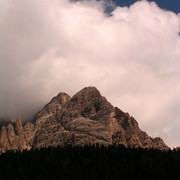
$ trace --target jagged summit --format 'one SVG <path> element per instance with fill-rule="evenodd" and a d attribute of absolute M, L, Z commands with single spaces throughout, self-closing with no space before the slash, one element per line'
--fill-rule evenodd
<path fill-rule="evenodd" d="M 22 151 L 24 149 L 31 149 L 32 145 L 32 139 L 31 139 L 33 131 L 34 131 L 34 124 L 28 122 L 25 126 L 23 126 L 20 118 L 19 117 L 16 121 L 14 126 L 11 124 L 5 127 L 5 126 L 2 127 L 0 135 L 0 152 L 4 152 L 8 150 L 18 150 Z"/>
<path fill-rule="evenodd" d="M 126 146 L 148 148 L 155 148 L 163 150 L 170 149 L 165 144 L 161 138 L 152 138 L 145 132 L 140 129 L 136 120 L 127 113 L 125 113 L 117 107 L 113 107 L 100 93 L 96 87 L 85 87 L 77 93 L 71 98 L 68 94 L 61 92 L 50 101 L 36 116 L 35 122 L 32 124 L 28 123 L 23 127 L 19 119 L 17 120 L 15 130 L 12 124 L 2 128 L 0 138 L 0 150 L 4 152 L 9 149 L 21 150 L 23 149 L 38 148 L 52 146 L 63 146 L 69 144 L 75 145 L 94 144 L 98 143 L 106 145 L 117 144 L 123 144 Z"/>
<path fill-rule="evenodd" d="M 96 98 L 101 96 L 100 92 L 99 91 L 96 87 L 92 86 L 88 86 L 90 87 L 86 87 L 81 90 L 74 95 L 73 98 L 80 96 L 83 97 L 85 96 L 91 98 Z"/>
<path fill-rule="evenodd" d="M 59 104 L 63 105 L 67 103 L 71 98 L 68 94 L 64 92 L 60 92 L 57 96 L 52 99 L 52 100 L 57 101 Z"/>
<path fill-rule="evenodd" d="M 85 87 L 73 96 L 65 105 L 62 109 L 61 112 L 61 116 L 60 118 L 62 121 L 63 122 L 75 119 L 75 118 L 82 117 L 88 118 L 92 120 L 94 120 L 101 121 L 105 123 L 107 122 L 108 114 L 109 113 L 112 111 L 113 111 L 113 106 L 107 101 L 105 97 L 103 97 L 97 89 L 98 88 L 92 87 Z M 70 117 L 69 115 L 70 113 Z"/>

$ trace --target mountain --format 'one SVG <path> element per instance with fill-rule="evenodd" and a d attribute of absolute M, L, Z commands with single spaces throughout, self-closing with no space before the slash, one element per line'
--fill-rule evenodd
<path fill-rule="evenodd" d="M 139 128 L 137 121 L 127 113 L 124 112 L 118 108 L 111 105 L 100 93 L 95 87 L 85 87 L 71 98 L 68 94 L 61 92 L 55 97 L 40 111 L 36 115 L 34 123 L 27 122 L 23 127 L 20 119 L 17 120 L 14 126 L 10 124 L 7 126 L 3 126 L 0 133 L 0 147 L 1 153 L 11 149 L 14 150 L 19 150 L 55 146 L 62 146 L 70 144 L 75 145 L 95 144 L 97 143 L 105 145 L 118 144 L 123 144 L 130 147 L 153 148 L 163 150 L 168 150 L 169 148 L 163 141 L 161 138 L 153 138 Z"/>

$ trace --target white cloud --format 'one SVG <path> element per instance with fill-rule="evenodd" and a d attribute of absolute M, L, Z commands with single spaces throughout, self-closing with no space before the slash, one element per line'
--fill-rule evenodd
<path fill-rule="evenodd" d="M 180 112 L 180 87 L 180 38 L 178 34 L 180 25 L 180 16 L 174 13 L 160 9 L 155 3 L 146 1 L 139 1 L 129 7 L 116 7 L 111 16 L 104 15 L 104 7 L 107 3 L 92 1 L 86 1 L 73 3 L 66 0 L 30 0 L 14 2 L 13 0 L 0 1 L 0 40 L 0 112 L 1 116 L 8 116 L 14 118 L 20 115 L 26 118 L 36 111 L 52 97 L 60 91 L 66 91 L 72 95 L 85 86 L 95 85 L 110 102 L 125 111 L 127 111 L 137 119 L 142 129 L 148 132 L 152 135 L 158 135 L 164 138 L 167 143 L 172 146 L 180 144 L 180 134 L 178 135 L 180 128 L 179 122 Z"/>

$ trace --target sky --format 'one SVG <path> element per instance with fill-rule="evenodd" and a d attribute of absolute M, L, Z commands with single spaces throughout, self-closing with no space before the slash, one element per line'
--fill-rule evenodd
<path fill-rule="evenodd" d="M 180 145 L 180 35 L 180 13 L 171 11 L 159 6 L 154 2 L 150 2 L 145 0 L 136 2 L 131 4 L 114 4 L 113 2 L 92 0 L 71 2 L 67 0 L 28 0 L 24 1 L 2 0 L 0 4 L 0 118 L 9 118 L 13 120 L 20 116 L 25 120 L 29 119 L 49 101 L 50 99 L 61 91 L 67 92 L 71 96 L 81 89 L 86 86 L 96 86 L 107 100 L 124 111 L 129 113 L 138 121 L 140 128 L 153 137 L 160 136 L 171 147 Z M 110 14 L 105 14 L 107 8 L 114 9 Z"/>
<path fill-rule="evenodd" d="M 180 1 L 178 0 L 155 0 L 153 1 L 157 3 L 157 4 L 160 8 L 172 11 L 176 13 L 179 13 L 180 11 Z M 137 1 L 138 0 L 114 0 L 114 3 L 115 1 L 117 5 L 122 6 L 129 6 Z M 152 0 L 147 0 L 151 2 L 154 0 Z"/>

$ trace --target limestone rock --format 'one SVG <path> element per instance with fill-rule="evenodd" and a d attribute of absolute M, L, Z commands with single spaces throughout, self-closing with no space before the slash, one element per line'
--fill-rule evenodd
<path fill-rule="evenodd" d="M 7 133 L 5 127 L 2 128 L 0 136 L 0 149 L 2 153 L 9 149 L 18 150 L 37 148 L 52 146 L 63 146 L 68 144 L 75 145 L 95 144 L 97 143 L 105 145 L 118 144 L 123 144 L 128 147 L 154 148 L 164 150 L 168 150 L 169 148 L 163 141 L 161 138 L 153 138 L 139 128 L 137 121 L 127 113 L 124 112 L 118 108 L 111 105 L 100 93 L 95 87 L 87 87 L 76 93 L 72 98 L 64 92 L 60 93 L 49 102 L 37 115 L 34 123 L 27 123 L 23 126 L 20 119 L 17 120 L 15 124 L 15 128 L 11 125 L 7 125 Z"/>
<path fill-rule="evenodd" d="M 25 149 L 29 150 L 30 149 L 31 149 L 33 141 L 34 128 L 34 124 L 27 122 L 24 127 L 24 139 L 26 146 L 25 144 Z"/>
<path fill-rule="evenodd" d="M 108 145 L 112 144 L 111 139 L 111 137 L 108 130 L 103 124 L 98 121 L 95 121 L 88 118 L 81 117 L 74 120 L 67 124 L 66 129 L 68 129 L 73 135 L 72 140 L 73 138 L 73 143 L 76 145 L 93 144 L 98 143 L 106 145 Z M 84 140 L 81 138 L 78 137 L 84 136 Z"/>
<path fill-rule="evenodd" d="M 10 146 L 7 134 L 6 128 L 4 127 L 2 127 L 0 134 L 0 148 L 1 152 L 6 152 L 4 151 L 10 150 Z"/>
<path fill-rule="evenodd" d="M 71 98 L 69 95 L 63 92 L 61 92 L 49 102 L 37 115 L 35 123 L 34 139 L 33 143 L 33 147 L 35 148 L 46 147 L 50 145 L 53 146 L 62 145 L 63 139 L 65 143 L 68 137 L 68 133 L 69 132 L 63 131 L 63 129 L 57 121 L 58 114 L 61 109 Z M 60 132 L 60 136 L 59 134 Z M 62 138 L 62 142 L 61 140 Z"/>
<path fill-rule="evenodd" d="M 59 112 L 61 110 L 62 106 L 66 104 L 70 99 L 70 96 L 67 94 L 63 92 L 61 92 L 55 97 L 46 105 L 45 106 L 36 116 L 36 120 L 35 125 L 36 125 L 36 129 L 40 129 L 44 124 L 44 123 L 48 122 L 48 126 L 49 125 L 49 121 L 56 121 L 57 112 Z"/>
<path fill-rule="evenodd" d="M 19 117 L 16 121 L 15 125 L 15 129 L 12 124 L 9 124 L 6 129 L 6 127 L 4 127 L 1 129 L 0 140 L 0 151 L 3 152 L 7 151 L 8 150 L 21 151 L 25 149 L 31 149 L 32 145 L 32 139 L 31 139 L 34 129 L 34 125 L 31 123 L 26 123 L 26 124 L 23 128 L 21 120 Z"/>
<path fill-rule="evenodd" d="M 16 121 L 15 126 L 15 130 L 17 135 L 19 136 L 23 136 L 24 134 L 23 127 L 22 126 L 22 122 L 21 118 L 18 118 Z"/>
<path fill-rule="evenodd" d="M 18 146 L 17 143 L 18 145 L 18 140 L 15 133 L 14 128 L 10 123 L 7 127 L 7 132 L 10 145 L 11 149 L 14 150 L 18 150 Z"/>
<path fill-rule="evenodd" d="M 36 133 L 33 144 L 33 148 L 62 145 L 61 146 L 68 144 L 76 145 L 93 144 L 97 143 L 106 145 L 115 144 L 123 144 L 126 146 L 134 147 L 151 148 L 155 148 L 165 150 L 169 149 L 162 140 L 158 138 L 153 139 L 140 129 L 136 120 L 127 113 L 125 113 L 118 108 L 114 107 L 107 101 L 105 97 L 101 96 L 100 92 L 94 87 L 86 87 L 80 91 L 71 98 L 66 98 L 67 100 L 63 105 L 60 101 L 54 113 L 48 111 L 46 106 L 42 111 L 43 116 L 39 116 L 36 121 L 35 125 L 37 128 L 40 121 L 41 127 Z M 53 100 L 57 98 L 56 96 L 47 106 L 54 106 Z"/>
<path fill-rule="evenodd" d="M 66 124 L 74 119 L 79 117 L 83 117 L 102 122 L 102 123 L 107 125 L 109 117 L 109 115 L 113 110 L 113 106 L 107 101 L 105 97 L 102 97 L 99 91 L 94 87 L 86 87 L 73 96 L 71 100 L 67 102 L 60 112 L 60 116 L 59 121 L 63 124 L 61 125 L 66 125 Z"/>

